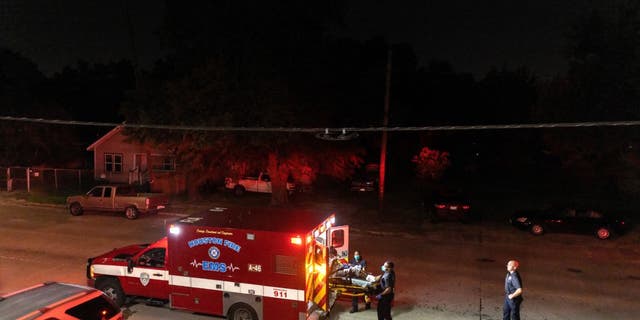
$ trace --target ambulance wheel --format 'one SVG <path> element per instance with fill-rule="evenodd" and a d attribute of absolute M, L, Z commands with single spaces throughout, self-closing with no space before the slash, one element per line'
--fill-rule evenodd
<path fill-rule="evenodd" d="M 255 310 L 250 306 L 244 303 L 235 303 L 229 310 L 227 317 L 227 319 L 234 320 L 258 320 L 257 314 Z"/>
<path fill-rule="evenodd" d="M 138 215 L 138 211 L 136 207 L 130 206 L 125 209 L 125 214 L 126 218 L 131 220 L 136 219 L 137 219 Z"/>
<path fill-rule="evenodd" d="M 234 195 L 236 196 L 240 196 L 244 195 L 245 191 L 245 188 L 242 186 L 239 185 L 234 188 Z"/>
<path fill-rule="evenodd" d="M 78 216 L 83 214 L 83 209 L 81 205 L 77 202 L 73 202 L 69 207 L 69 208 L 71 215 L 76 216 Z"/>
<path fill-rule="evenodd" d="M 124 304 L 125 300 L 125 295 L 119 283 L 116 279 L 110 278 L 103 278 L 96 281 L 96 289 L 103 291 L 109 298 L 113 300 L 116 305 L 120 307 Z"/>

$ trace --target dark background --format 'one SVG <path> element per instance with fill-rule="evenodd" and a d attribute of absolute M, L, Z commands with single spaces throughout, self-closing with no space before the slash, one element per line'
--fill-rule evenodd
<path fill-rule="evenodd" d="M 258 1 L 193 1 L 187 5 L 178 1 L 94 2 L 70 1 L 4 1 L 0 1 L 0 98 L 3 116 L 90 121 L 202 126 L 328 127 L 373 127 L 382 125 L 388 51 L 393 51 L 389 126 L 483 125 L 500 124 L 637 120 L 640 89 L 640 10 L 634 1 L 541 1 L 484 3 L 476 1 L 415 1 L 396 4 L 389 1 L 326 1 L 265 3 Z M 437 183 L 528 193 L 539 199 L 562 196 L 631 203 L 638 192 L 638 129 L 634 126 L 507 130 L 421 131 L 389 134 L 389 193 L 425 184 L 417 180 L 411 160 L 424 146 L 451 153 L 451 166 Z M 85 149 L 111 127 L 71 126 L 1 121 L 0 166 L 91 167 L 91 156 Z M 312 154 L 304 145 L 319 144 L 312 135 L 297 133 L 256 136 L 191 132 L 198 144 L 190 145 L 191 156 L 200 155 L 202 173 L 218 167 L 224 159 L 209 157 L 215 141 L 226 144 L 214 147 L 226 156 L 253 151 L 251 158 L 263 157 L 274 149 L 283 159 L 297 152 Z M 351 150 L 363 159 L 359 164 L 378 161 L 381 133 L 364 133 L 354 142 L 317 145 L 316 154 L 334 149 Z M 137 132 L 136 138 L 179 143 L 166 131 Z M 331 177 L 343 180 L 354 172 L 347 170 Z"/>

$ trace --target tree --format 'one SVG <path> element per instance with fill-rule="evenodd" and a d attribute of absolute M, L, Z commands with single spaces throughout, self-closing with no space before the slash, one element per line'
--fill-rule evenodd
<path fill-rule="evenodd" d="M 69 114 L 46 94 L 47 79 L 42 75 L 33 62 L 17 53 L 4 49 L 0 49 L 0 104 L 3 108 L 2 114 L 6 116 L 40 118 L 66 118 Z M 68 152 L 74 148 L 70 143 L 73 139 L 69 128 L 52 125 L 11 121 L 2 121 L 0 125 L 0 165 L 6 166 L 17 165 L 61 165 L 73 160 L 78 153 Z"/>
<path fill-rule="evenodd" d="M 425 146 L 421 149 L 419 154 L 415 155 L 412 161 L 416 166 L 416 174 L 418 178 L 428 182 L 436 182 L 440 180 L 447 168 L 451 165 L 448 152 L 431 149 Z"/>
<path fill-rule="evenodd" d="M 612 6 L 613 10 L 605 11 L 594 10 L 587 16 L 580 18 L 575 24 L 567 40 L 566 56 L 569 63 L 569 69 L 566 78 L 557 78 L 547 82 L 542 88 L 541 101 L 536 112 L 536 118 L 542 121 L 563 122 L 598 121 L 615 121 L 639 119 L 640 111 L 637 107 L 640 103 L 640 38 L 637 33 L 640 28 L 640 5 L 634 1 L 624 1 L 619 4 Z M 571 173 L 591 189 L 602 188 L 610 189 L 610 181 L 629 181 L 629 177 L 636 178 L 638 170 L 626 164 L 633 158 L 628 152 L 635 153 L 633 146 L 637 144 L 638 128 L 600 128 L 549 130 L 544 131 L 544 139 L 548 150 L 559 158 L 565 170 Z"/>
<path fill-rule="evenodd" d="M 309 174 L 309 170 L 338 175 L 348 173 L 349 169 L 358 165 L 357 147 L 338 147 L 331 153 L 326 150 L 335 147 L 315 140 L 312 135 L 294 132 L 282 133 L 249 132 L 245 133 L 221 132 L 210 132 L 194 130 L 178 132 L 135 129 L 130 129 L 126 132 L 134 139 L 165 145 L 176 153 L 177 161 L 182 167 L 187 177 L 188 192 L 190 197 L 198 197 L 198 187 L 210 178 L 223 176 L 235 167 L 269 171 L 273 189 L 272 198 L 274 204 L 287 203 L 286 181 L 289 176 L 301 177 L 303 172 Z M 301 115 L 295 113 L 296 99 L 283 83 L 270 79 L 253 78 L 245 80 L 242 85 L 227 79 L 236 79 L 235 70 L 229 68 L 222 60 L 214 58 L 184 77 L 169 81 L 156 87 L 152 86 L 141 88 L 122 108 L 125 117 L 132 123 L 146 123 L 180 125 L 199 127 L 241 126 L 246 127 L 291 127 Z M 336 162 L 341 162 L 345 168 L 343 171 L 326 169 Z M 331 159 L 326 154 L 331 154 L 335 157 Z M 311 178 L 317 174 L 312 172 Z"/>
<path fill-rule="evenodd" d="M 312 124 L 319 125 L 318 119 L 331 119 L 323 112 L 340 101 L 333 94 L 316 85 L 323 66 L 314 67 L 326 51 L 326 25 L 340 20 L 340 6 L 332 2 L 290 2 L 266 3 L 262 1 L 234 1 L 225 3 L 201 1 L 188 6 L 170 0 L 167 6 L 167 15 L 162 34 L 173 53 L 144 79 L 143 83 L 121 108 L 127 122 L 195 126 L 300 127 Z M 190 196 L 195 196 L 198 185 L 211 176 L 221 175 L 220 171 L 235 167 L 245 167 L 246 163 L 269 170 L 272 180 L 274 204 L 286 202 L 285 182 L 289 175 L 302 176 L 303 172 L 312 179 L 317 174 L 310 172 L 315 169 L 335 173 L 340 172 L 326 169 L 328 163 L 342 162 L 346 167 L 357 165 L 357 148 L 339 147 L 335 149 L 346 154 L 330 159 L 324 157 L 329 144 L 320 144 L 310 135 L 297 132 L 285 133 L 248 133 L 188 131 L 180 132 L 141 130 L 127 130 L 133 139 L 168 144 L 187 173 Z"/>

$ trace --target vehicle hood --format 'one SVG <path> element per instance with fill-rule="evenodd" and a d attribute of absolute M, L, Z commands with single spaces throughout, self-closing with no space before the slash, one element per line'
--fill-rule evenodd
<path fill-rule="evenodd" d="M 126 263 L 127 259 L 131 258 L 141 251 L 149 246 L 149 244 L 137 244 L 124 247 L 114 249 L 108 252 L 101 255 L 95 257 L 91 259 L 94 263 L 117 263 L 122 262 Z"/>

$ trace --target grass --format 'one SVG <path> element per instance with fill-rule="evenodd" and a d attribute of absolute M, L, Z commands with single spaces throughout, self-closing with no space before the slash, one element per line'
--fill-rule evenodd
<path fill-rule="evenodd" d="M 18 200 L 23 200 L 28 202 L 46 204 L 65 204 L 66 200 L 67 194 L 57 193 L 51 193 L 35 191 L 30 192 L 22 191 L 17 191 L 15 192 L 3 192 L 1 197 L 8 198 L 12 198 Z"/>

